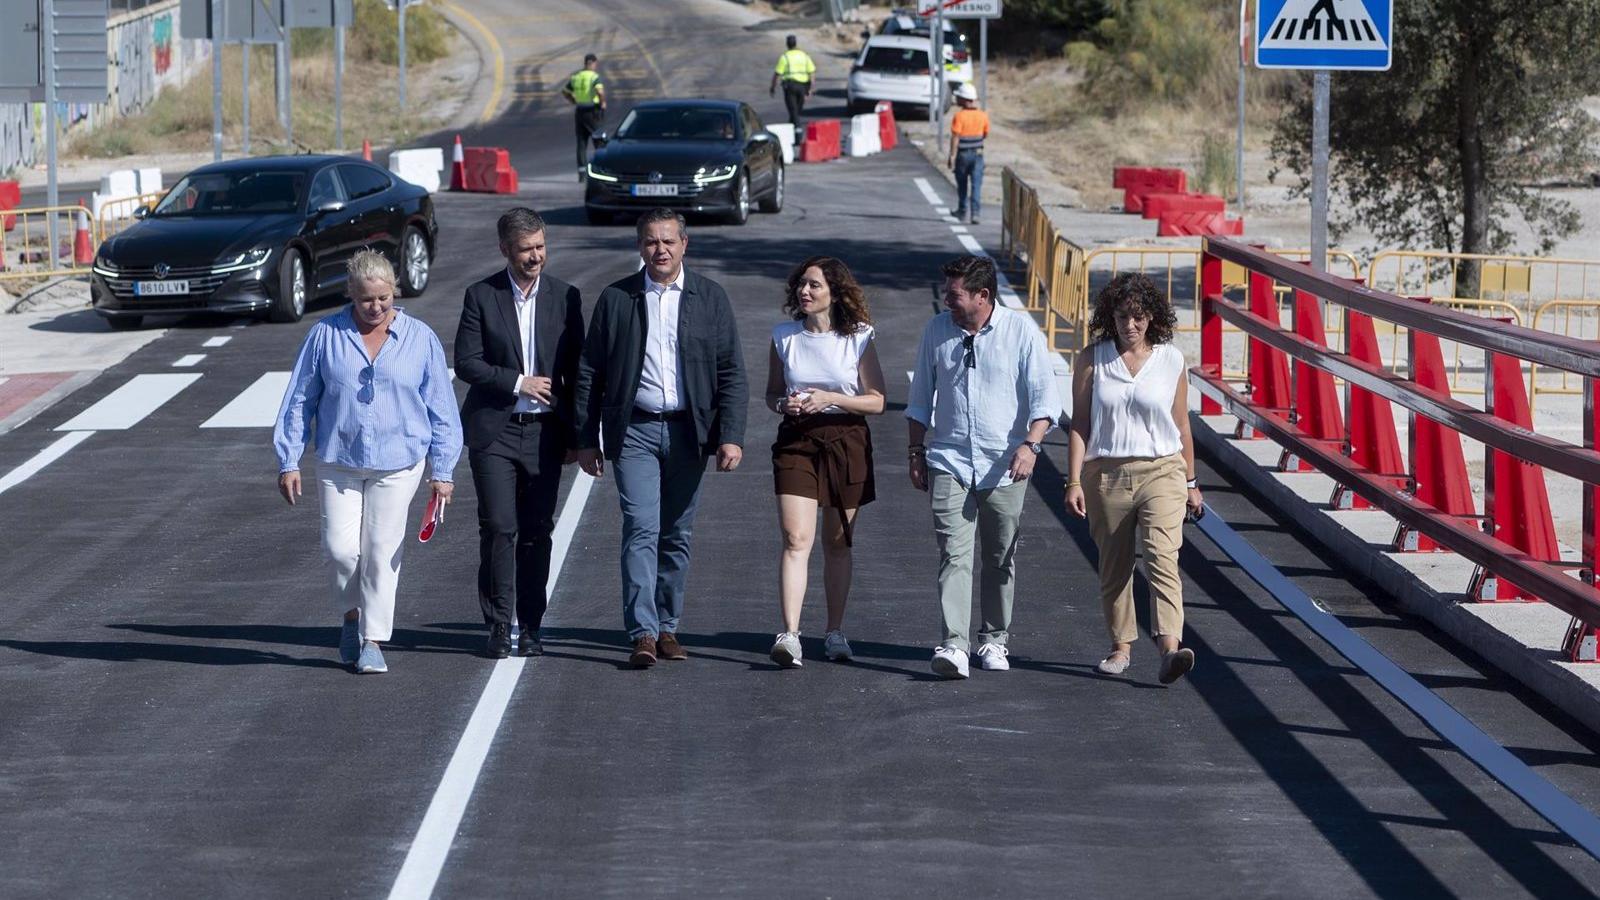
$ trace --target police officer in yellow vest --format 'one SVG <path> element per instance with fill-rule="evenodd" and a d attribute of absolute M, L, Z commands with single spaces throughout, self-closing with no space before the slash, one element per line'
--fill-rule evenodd
<path fill-rule="evenodd" d="M 584 57 L 584 68 L 574 73 L 562 89 L 563 96 L 575 105 L 575 120 L 577 143 L 577 159 L 579 182 L 585 179 L 590 137 L 602 128 L 605 115 L 606 101 L 603 82 L 598 72 L 598 57 L 591 52 Z"/>
<path fill-rule="evenodd" d="M 786 37 L 787 50 L 780 58 L 776 66 L 769 89 L 769 95 L 775 93 L 781 79 L 789 119 L 797 133 L 795 138 L 799 140 L 801 128 L 801 114 L 805 102 L 812 90 L 816 68 L 810 56 L 797 48 L 797 38 L 793 34 Z"/>

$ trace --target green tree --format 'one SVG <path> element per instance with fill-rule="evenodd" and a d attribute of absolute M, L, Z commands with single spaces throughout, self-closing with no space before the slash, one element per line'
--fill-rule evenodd
<path fill-rule="evenodd" d="M 1512 215 L 1522 218 L 1546 253 L 1558 238 L 1573 234 L 1582 224 L 1573 206 L 1539 192 L 1537 183 L 1574 177 L 1595 164 L 1596 122 L 1580 108 L 1580 101 L 1600 85 L 1600 0 L 1395 0 L 1392 70 L 1381 73 L 1335 73 L 1332 80 L 1330 127 L 1330 182 L 1342 205 L 1329 219 L 1335 235 L 1359 221 L 1385 243 L 1442 247 L 1472 253 L 1504 251 L 1513 244 Z M 1274 163 L 1300 176 L 1294 190 L 1304 197 L 1310 190 L 1311 73 L 1295 81 L 1271 143 Z"/>

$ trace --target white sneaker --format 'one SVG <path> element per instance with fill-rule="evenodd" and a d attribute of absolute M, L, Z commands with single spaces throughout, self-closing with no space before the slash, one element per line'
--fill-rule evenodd
<path fill-rule="evenodd" d="M 769 654 L 771 659 L 782 667 L 789 668 L 797 668 L 802 666 L 802 651 L 798 632 L 784 632 L 776 635 L 775 642 Z"/>
<path fill-rule="evenodd" d="M 982 669 L 989 671 L 1009 671 L 1008 650 L 1004 645 L 990 642 L 982 643 L 976 652 L 980 660 Z"/>
<path fill-rule="evenodd" d="M 847 640 L 840 629 L 826 632 L 824 645 L 826 658 L 833 661 L 850 661 L 854 654 Z"/>
<path fill-rule="evenodd" d="M 964 650 L 951 646 L 939 646 L 934 652 L 931 663 L 932 672 L 946 679 L 964 679 L 969 677 L 968 655 Z"/>

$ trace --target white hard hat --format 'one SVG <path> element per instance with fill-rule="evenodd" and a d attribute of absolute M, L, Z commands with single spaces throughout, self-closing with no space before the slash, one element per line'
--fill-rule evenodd
<path fill-rule="evenodd" d="M 963 83 L 956 88 L 954 92 L 954 97 L 962 100 L 977 101 L 978 95 L 974 86 L 969 83 Z"/>

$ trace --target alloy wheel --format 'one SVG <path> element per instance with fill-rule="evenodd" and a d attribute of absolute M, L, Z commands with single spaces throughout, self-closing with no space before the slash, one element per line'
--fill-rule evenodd
<path fill-rule="evenodd" d="M 430 262 L 425 241 L 419 232 L 413 230 L 408 233 L 405 246 L 405 264 L 409 283 L 413 290 L 420 293 L 427 285 L 430 273 Z"/>

